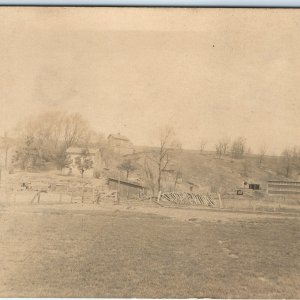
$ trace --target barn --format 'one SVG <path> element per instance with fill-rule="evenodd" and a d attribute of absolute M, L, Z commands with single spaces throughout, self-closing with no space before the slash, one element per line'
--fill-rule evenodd
<path fill-rule="evenodd" d="M 126 180 L 122 180 L 110 177 L 109 179 L 108 177 L 108 185 L 111 189 L 118 190 L 118 192 L 121 196 L 125 196 L 128 198 L 140 198 L 147 193 L 147 188 L 141 184 L 134 182 L 133 182 Z"/>
<path fill-rule="evenodd" d="M 134 153 L 134 148 L 133 144 L 127 137 L 122 135 L 119 133 L 117 134 L 110 134 L 107 139 L 108 139 L 108 143 L 109 147 L 113 150 L 113 152 L 119 155 L 126 155 Z"/>

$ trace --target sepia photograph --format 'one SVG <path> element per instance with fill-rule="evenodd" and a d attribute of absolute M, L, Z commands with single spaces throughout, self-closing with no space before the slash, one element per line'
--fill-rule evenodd
<path fill-rule="evenodd" d="M 53 298 L 185 298 L 250 299 L 300 299 L 300 9 L 111 7 L 16 7 L 0 7 L 0 297 Z"/>

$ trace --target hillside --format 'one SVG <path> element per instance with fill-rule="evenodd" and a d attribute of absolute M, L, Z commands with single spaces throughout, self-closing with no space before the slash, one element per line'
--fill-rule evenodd
<path fill-rule="evenodd" d="M 180 171 L 181 178 L 176 183 L 176 189 L 174 177 L 170 176 L 163 183 L 163 190 L 171 191 L 175 189 L 178 191 L 189 191 L 191 186 L 194 185 L 193 190 L 208 192 L 209 191 L 218 191 L 222 193 L 233 193 L 237 187 L 243 187 L 244 182 L 260 184 L 262 189 L 266 189 L 266 184 L 268 180 L 300 180 L 298 173 L 294 167 L 291 178 L 287 178 L 283 175 L 285 172 L 282 157 L 270 156 L 265 156 L 261 165 L 259 163 L 259 157 L 255 155 L 247 156 L 241 159 L 233 159 L 228 155 L 219 159 L 214 152 L 210 152 L 206 151 L 202 153 L 196 150 L 184 150 L 172 155 L 168 166 L 170 170 Z M 148 186 L 144 169 L 145 157 L 152 154 L 159 149 L 152 147 L 136 147 L 134 154 L 122 156 L 111 155 L 111 161 L 108 169 L 101 172 L 101 177 L 113 177 L 126 179 L 126 172 L 120 171 L 119 166 L 122 161 L 128 159 L 134 162 L 136 167 L 135 171 L 130 173 L 129 181 L 137 181 L 142 184 Z M 51 182 L 56 178 L 58 172 L 52 164 L 35 176 L 45 178 L 40 174 L 53 174 L 47 180 Z M 30 176 L 18 172 L 9 176 L 11 180 L 17 179 L 14 176 Z M 153 166 L 153 173 L 157 174 L 157 166 Z M 60 180 L 65 177 L 59 176 Z M 2 182 L 5 179 L 3 175 Z"/>
<path fill-rule="evenodd" d="M 264 189 L 268 180 L 277 180 L 288 179 L 283 175 L 284 173 L 281 157 L 269 156 L 264 157 L 262 164 L 260 166 L 258 156 L 254 155 L 248 156 L 241 159 L 233 159 L 229 156 L 225 156 L 220 159 L 216 157 L 215 152 L 206 152 L 200 153 L 200 151 L 192 150 L 183 150 L 180 154 L 173 158 L 176 164 L 180 166 L 182 174 L 182 182 L 177 188 L 186 188 L 189 181 L 199 186 L 200 189 L 207 190 L 219 190 L 223 192 L 230 192 L 238 187 L 242 187 L 244 181 L 251 183 L 258 183 Z M 136 159 L 137 157 L 141 157 L 143 153 L 151 152 L 155 148 L 141 147 L 137 149 L 137 153 L 132 156 L 132 159 Z M 290 179 L 291 180 L 295 180 L 299 179 L 296 171 Z"/>
<path fill-rule="evenodd" d="M 282 179 L 283 177 L 277 174 L 276 166 L 278 158 L 271 157 L 267 157 L 261 167 L 259 166 L 257 157 L 253 156 L 237 160 L 234 160 L 227 156 L 220 159 L 216 158 L 215 154 L 209 153 L 201 153 L 193 151 L 183 151 L 182 155 L 181 155 L 183 179 L 184 181 L 188 180 L 203 187 L 209 187 L 215 189 L 220 189 L 227 192 L 237 187 L 241 187 L 244 181 L 251 183 L 257 183 L 261 184 L 263 189 L 268 180 Z"/>

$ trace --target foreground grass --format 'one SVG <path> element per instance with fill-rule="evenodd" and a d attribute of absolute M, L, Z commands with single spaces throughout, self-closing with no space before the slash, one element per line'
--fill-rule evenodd
<path fill-rule="evenodd" d="M 282 218 L 224 222 L 182 222 L 155 215 L 119 211 L 109 212 L 41 210 L 39 212 L 21 213 L 0 213 L 0 296 L 30 297 L 167 297 L 270 298 L 300 298 L 300 290 L 298 285 L 300 277 L 299 242 L 299 220 Z"/>

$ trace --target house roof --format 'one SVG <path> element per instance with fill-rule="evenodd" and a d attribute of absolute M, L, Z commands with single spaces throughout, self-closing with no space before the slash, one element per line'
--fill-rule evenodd
<path fill-rule="evenodd" d="M 200 186 L 190 181 L 186 181 L 189 185 L 197 187 L 198 187 Z"/>
<path fill-rule="evenodd" d="M 119 133 L 117 134 L 111 134 L 108 136 L 108 140 L 111 136 L 111 138 L 116 139 L 127 141 L 129 142 L 130 141 L 127 137 L 122 135 Z"/>
<path fill-rule="evenodd" d="M 83 150 L 87 149 L 86 148 L 78 147 L 69 147 L 66 151 L 67 153 L 74 154 L 78 154 L 78 155 L 82 154 Z M 89 154 L 93 155 L 97 153 L 99 150 L 95 148 L 88 148 Z"/>
<path fill-rule="evenodd" d="M 142 189 L 147 189 L 146 187 L 138 183 L 133 182 L 126 180 L 120 180 L 115 178 L 109 177 L 108 180 L 113 182 L 118 183 L 132 187 Z"/>

